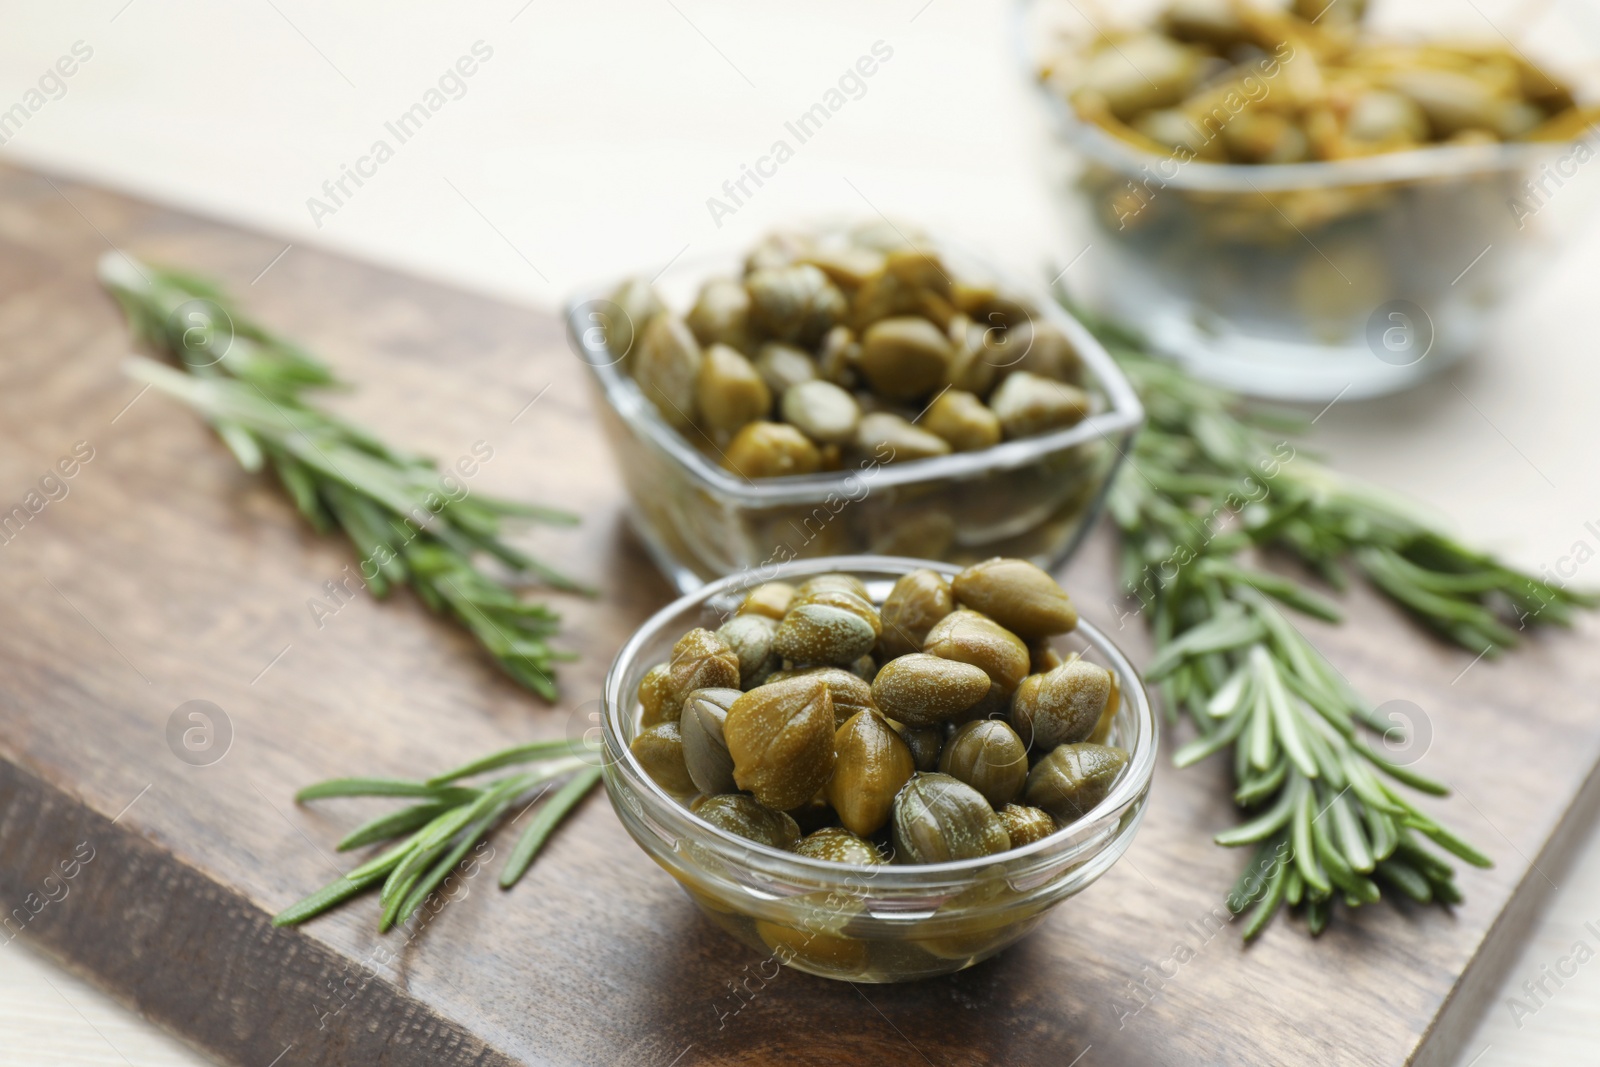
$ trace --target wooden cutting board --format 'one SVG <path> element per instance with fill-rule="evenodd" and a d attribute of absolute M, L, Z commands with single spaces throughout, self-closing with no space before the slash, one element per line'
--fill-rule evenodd
<path fill-rule="evenodd" d="M 225 1063 L 242 1065 L 693 1064 L 1380 1064 L 1449 1062 L 1562 861 L 1572 827 L 1591 817 L 1600 745 L 1600 659 L 1585 651 L 1598 629 L 1540 637 L 1512 659 L 1485 663 L 1429 640 L 1365 592 L 1350 597 L 1348 626 L 1317 629 L 1317 640 L 1364 693 L 1424 708 L 1434 736 L 1419 768 L 1458 787 L 1457 797 L 1431 805 L 1496 859 L 1495 870 L 1463 872 L 1460 909 L 1365 908 L 1314 942 L 1281 918 L 1253 948 L 1206 928 L 1245 857 L 1207 843 L 1234 820 L 1221 761 L 1179 773 L 1163 762 L 1141 833 L 1124 861 L 1017 947 L 960 975 L 907 986 L 855 986 L 770 968 L 701 919 L 677 887 L 628 840 L 599 792 L 567 823 L 518 889 L 503 894 L 482 874 L 416 936 L 378 936 L 371 898 L 295 930 L 273 930 L 269 916 L 356 862 L 332 843 L 379 807 L 348 801 L 296 807 L 295 788 L 340 773 L 422 776 L 516 740 L 563 735 L 630 629 L 672 596 L 622 522 L 624 501 L 577 361 L 555 318 L 353 263 L 270 239 L 38 173 L 0 170 L 0 509 L 22 503 L 61 459 L 77 458 L 74 476 L 0 548 L 0 898 L 8 934 L 29 939 Z M 494 448 L 477 488 L 570 507 L 584 515 L 580 530 L 532 533 L 532 548 L 603 590 L 598 600 L 556 595 L 576 662 L 562 671 L 563 701 L 551 708 L 507 683 L 464 635 L 404 594 L 382 603 L 360 598 L 318 624 L 308 606 L 354 557 L 340 541 L 312 536 L 273 485 L 246 474 L 190 411 L 122 376 L 129 345 L 119 312 L 94 282 L 94 263 L 108 247 L 220 276 L 255 314 L 323 354 L 360 389 L 338 403 L 391 440 L 452 460 L 482 440 Z M 168 744 L 169 719 L 191 699 L 221 707 L 233 736 L 220 761 L 190 766 Z M 1116 627 L 1104 531 L 1064 574 L 1090 619 Z M 1132 624 L 1123 635 L 1138 659 L 1149 649 Z"/>

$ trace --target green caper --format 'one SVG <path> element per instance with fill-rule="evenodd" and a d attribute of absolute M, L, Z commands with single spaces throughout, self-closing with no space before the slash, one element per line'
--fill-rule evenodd
<path fill-rule="evenodd" d="M 908 725 L 929 725 L 951 719 L 970 708 L 988 694 L 991 682 L 988 675 L 979 667 L 922 653 L 916 653 L 892 659 L 880 669 L 872 685 L 873 700 L 885 715 Z"/>
<path fill-rule="evenodd" d="M 1018 848 L 1042 839 L 1055 832 L 1056 827 L 1053 818 L 1042 809 L 1011 803 L 1007 803 L 997 811 L 1008 832 L 1012 848 Z"/>
<path fill-rule="evenodd" d="M 704 354 L 696 382 L 696 407 L 701 425 L 718 440 L 725 439 L 744 425 L 767 416 L 772 406 L 770 390 L 747 358 L 726 344 L 713 344 Z"/>
<path fill-rule="evenodd" d="M 848 308 L 845 298 L 821 270 L 808 264 L 795 265 L 754 271 L 744 280 L 751 299 L 750 316 L 751 324 L 769 337 L 780 341 L 812 346 L 833 326 L 845 318 Z"/>
<path fill-rule="evenodd" d="M 812 858 L 831 862 L 863 866 L 878 865 L 885 862 L 884 858 L 872 844 L 844 827 L 824 827 L 802 838 L 793 850 L 798 854 Z"/>
<path fill-rule="evenodd" d="M 1202 55 L 1198 50 L 1152 32 L 1120 40 L 1116 49 L 1097 52 L 1084 65 L 1081 75 L 1083 87 L 1101 98 L 1112 114 L 1126 121 L 1140 112 L 1179 103 L 1203 73 Z"/>
<path fill-rule="evenodd" d="M 793 586 L 785 582 L 772 581 L 756 586 L 747 593 L 737 613 L 742 615 L 749 614 L 761 615 L 776 621 L 780 619 L 787 610 L 791 599 L 795 591 Z"/>
<path fill-rule="evenodd" d="M 822 378 L 845 389 L 853 388 L 857 383 L 856 365 L 859 359 L 860 347 L 852 330 L 845 326 L 835 326 L 824 338 L 817 360 L 818 371 Z"/>
<path fill-rule="evenodd" d="M 704 628 L 696 628 L 683 635 L 674 646 L 668 661 L 668 678 L 669 704 L 663 708 L 663 719 L 677 720 L 684 699 L 695 690 L 705 688 L 739 688 L 740 666 L 738 656 L 722 639 Z"/>
<path fill-rule="evenodd" d="M 951 363 L 952 353 L 947 337 L 932 322 L 917 316 L 899 316 L 879 320 L 868 327 L 863 335 L 858 363 L 861 374 L 879 394 L 894 399 L 911 400 L 927 395 L 943 385 Z"/>
<path fill-rule="evenodd" d="M 853 671 L 838 667 L 809 667 L 788 671 L 776 671 L 769 677 L 772 682 L 781 681 L 788 678 L 809 676 L 821 679 L 828 688 L 833 705 L 836 728 L 860 711 L 877 710 L 872 698 L 870 684 Z"/>
<path fill-rule="evenodd" d="M 892 316 L 917 314 L 933 318 L 942 324 L 954 311 L 951 282 L 945 269 L 936 254 L 905 245 L 897 235 L 891 238 L 898 245 L 887 250 L 880 270 L 864 278 L 853 298 L 852 312 L 855 322 L 862 327 Z"/>
<path fill-rule="evenodd" d="M 952 355 L 945 383 L 952 389 L 980 397 L 988 394 L 998 376 L 997 366 L 989 345 L 990 331 L 983 323 L 974 321 L 965 314 L 959 314 L 952 319 L 947 329 Z"/>
<path fill-rule="evenodd" d="M 729 710 L 724 721 L 724 736 L 734 763 L 735 782 L 769 807 L 781 810 L 797 807 L 812 799 L 829 779 L 834 768 L 833 713 L 828 688 L 819 678 L 801 677 L 764 685 L 742 694 Z"/>
<path fill-rule="evenodd" d="M 667 311 L 654 316 L 644 330 L 632 359 L 633 377 L 667 423 L 682 432 L 691 431 L 694 425 L 697 381 L 704 357 L 698 343 L 682 319 Z"/>
<path fill-rule="evenodd" d="M 879 652 L 886 659 L 921 651 L 934 624 L 955 609 L 950 583 L 940 573 L 927 569 L 918 569 L 899 578 L 884 601 L 880 610 L 882 633 L 879 643 Z"/>
<path fill-rule="evenodd" d="M 898 732 L 912 754 L 915 769 L 920 772 L 930 772 L 937 769 L 945 739 L 945 731 L 942 725 L 914 726 L 897 724 Z"/>
<path fill-rule="evenodd" d="M 809 577 L 795 587 L 796 596 L 806 596 L 826 590 L 839 590 L 852 593 L 870 603 L 870 593 L 864 583 L 855 576 L 840 572 L 829 572 Z"/>
<path fill-rule="evenodd" d="M 605 345 L 612 359 L 620 361 L 625 368 L 631 369 L 636 350 L 636 342 L 641 338 L 648 323 L 659 313 L 665 310 L 665 306 L 649 282 L 638 277 L 624 282 L 611 294 L 610 301 L 616 308 L 606 309 L 599 324 L 603 329 Z M 581 323 L 584 328 L 591 323 Z"/>
<path fill-rule="evenodd" d="M 733 762 L 724 737 L 724 723 L 728 710 L 741 693 L 737 689 L 698 689 L 686 697 L 679 722 L 683 756 L 688 775 L 696 789 L 703 794 L 712 795 L 738 791 L 733 775 Z"/>
<path fill-rule="evenodd" d="M 991 352 L 990 359 L 1007 373 L 1026 372 L 1046 379 L 1077 385 L 1084 379 L 1084 367 L 1081 355 L 1063 332 L 1049 323 L 1029 317 L 1007 329 L 1000 347 L 1006 354 L 1000 358 Z"/>
<path fill-rule="evenodd" d="M 832 776 L 826 787 L 826 794 L 842 825 L 849 830 L 864 836 L 872 834 L 887 823 L 897 793 L 914 772 L 912 755 L 905 743 L 876 711 L 867 710 L 855 714 L 834 733 L 833 744 L 837 756 Z"/>
<path fill-rule="evenodd" d="M 751 797 L 740 794 L 728 794 L 700 798 L 690 809 L 693 813 L 706 822 L 735 835 L 784 851 L 792 851 L 802 835 L 794 819 L 785 813 L 767 808 Z"/>
<path fill-rule="evenodd" d="M 748 689 L 760 684 L 782 664 L 773 647 L 773 638 L 778 624 L 765 615 L 753 614 L 737 614 L 726 622 L 715 632 L 734 652 L 740 664 L 740 688 Z"/>
<path fill-rule="evenodd" d="M 990 397 L 988 402 L 1007 439 L 1030 437 L 1075 425 L 1090 414 L 1091 402 L 1087 393 L 1077 387 L 1024 371 L 1016 371 L 1007 376 Z"/>
<path fill-rule="evenodd" d="M 921 421 L 925 429 L 944 440 L 957 452 L 979 450 L 990 447 L 1000 442 L 1002 435 L 999 419 L 975 394 L 958 389 L 948 389 L 932 403 Z"/>
<path fill-rule="evenodd" d="M 1060 745 L 1068 745 L 1088 739 L 1099 721 L 1109 699 L 1112 675 L 1104 668 L 1081 659 L 1073 659 L 1045 674 L 1028 676 L 1017 689 L 1011 705 L 1011 723 L 1034 752 L 1043 752 Z"/>
<path fill-rule="evenodd" d="M 673 697 L 668 664 L 662 663 L 651 668 L 640 681 L 637 694 L 642 709 L 641 725 L 646 727 L 678 717 L 682 705 Z"/>
<path fill-rule="evenodd" d="M 724 466 L 748 479 L 815 473 L 821 466 L 822 458 L 815 444 L 792 426 L 765 421 L 755 421 L 746 424 L 736 433 L 724 454 Z"/>
<path fill-rule="evenodd" d="M 743 284 L 735 278 L 711 278 L 701 287 L 695 303 L 686 317 L 686 323 L 702 345 L 724 344 L 742 352 L 753 352 L 751 332 L 749 326 L 750 297 Z"/>
<path fill-rule="evenodd" d="M 680 795 L 693 793 L 696 787 L 686 767 L 683 741 L 679 722 L 667 721 L 640 730 L 630 745 L 630 750 L 643 768 L 661 787 L 671 793 Z"/>
<path fill-rule="evenodd" d="M 1010 847 L 1008 835 L 1001 820 L 981 794 L 970 786 L 949 775 L 937 773 L 918 773 L 895 796 L 892 817 L 893 841 L 897 856 L 913 863 L 936 863 L 970 859 L 1002 852 Z"/>
<path fill-rule="evenodd" d="M 783 394 L 780 407 L 782 417 L 816 442 L 841 444 L 853 441 L 861 418 L 860 406 L 850 393 L 829 381 L 813 380 L 794 385 Z"/>
<path fill-rule="evenodd" d="M 788 661 L 805 665 L 830 665 L 847 666 L 873 647 L 878 637 L 871 620 L 851 608 L 822 603 L 809 603 L 791 607 L 780 622 L 774 637 L 774 649 Z"/>
<path fill-rule="evenodd" d="M 971 664 L 983 669 L 993 683 L 1006 693 L 1011 693 L 1028 673 L 1030 661 L 1028 650 L 1022 640 L 990 618 L 978 612 L 964 608 L 946 615 L 929 631 L 923 650 L 940 658 Z"/>
<path fill-rule="evenodd" d="M 951 448 L 943 439 L 916 426 L 901 416 L 887 412 L 873 412 L 863 416 L 857 427 L 856 448 L 884 463 L 905 462 L 950 454 Z"/>
<path fill-rule="evenodd" d="M 1056 747 L 1035 764 L 1028 776 L 1024 796 L 1026 804 L 1044 810 L 1064 824 L 1086 815 L 1107 796 L 1128 761 L 1128 754 L 1122 749 L 1085 742 Z"/>
<path fill-rule="evenodd" d="M 1025 641 L 1070 632 L 1077 624 L 1077 614 L 1068 595 L 1049 574 L 1027 560 L 997 557 L 964 569 L 951 583 L 955 599 L 963 606 L 982 613 Z"/>
<path fill-rule="evenodd" d="M 996 720 L 985 719 L 968 723 L 958 728 L 945 744 L 939 763 L 939 771 L 961 780 L 975 789 L 996 809 L 1016 798 L 1022 790 L 1028 774 L 1028 752 L 1021 739 L 1009 726 Z"/>
<path fill-rule="evenodd" d="M 1005 720 L 1009 718 L 1012 699 L 1012 694 L 993 682 L 988 693 L 974 705 L 945 724 L 947 729 L 953 729 L 971 722 L 987 719 Z"/>
<path fill-rule="evenodd" d="M 796 385 L 818 379 L 818 369 L 812 358 L 803 350 L 790 345 L 770 341 L 760 347 L 754 365 L 774 396 L 781 396 Z"/>

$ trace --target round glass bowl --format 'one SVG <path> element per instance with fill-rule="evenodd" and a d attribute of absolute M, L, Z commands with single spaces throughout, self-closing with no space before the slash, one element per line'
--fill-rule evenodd
<path fill-rule="evenodd" d="M 1107 742 L 1130 753 L 1129 764 L 1106 798 L 1085 817 L 1042 840 L 999 855 L 942 864 L 857 867 L 812 859 L 751 842 L 705 823 L 649 778 L 628 748 L 639 726 L 638 684 L 647 670 L 668 658 L 677 638 L 694 627 L 716 628 L 737 609 L 746 590 L 768 580 L 796 581 L 835 570 L 860 577 L 878 603 L 900 576 L 925 566 L 953 576 L 958 568 L 934 562 L 892 557 L 847 556 L 799 562 L 724 578 L 674 602 L 647 621 L 619 652 L 605 682 L 602 715 L 606 789 L 620 820 L 639 845 L 678 882 L 711 920 L 753 950 L 781 964 L 826 977 L 879 983 L 911 980 L 958 971 L 1000 951 L 1034 928 L 1050 909 L 1098 879 L 1128 849 L 1141 819 L 1157 759 L 1158 729 L 1144 686 L 1128 660 L 1100 631 L 1086 623 L 1052 642 L 1061 653 L 1075 652 L 1113 672 L 1121 691 L 1121 704 Z"/>
<path fill-rule="evenodd" d="M 1072 427 L 975 451 L 899 463 L 868 462 L 856 469 L 750 481 L 723 468 L 666 422 L 622 366 L 596 322 L 621 310 L 605 298 L 618 288 L 618 281 L 576 294 L 566 307 L 570 343 L 591 370 L 601 422 L 630 495 L 630 519 L 656 564 L 683 593 L 724 575 L 771 564 L 859 552 L 937 558 L 967 565 L 996 555 L 1029 559 L 1049 571 L 1064 562 L 1090 528 L 1113 476 L 1144 416 L 1131 385 L 1093 334 L 1037 286 L 1025 285 L 944 241 L 927 242 L 961 276 L 992 279 L 1029 302 L 1034 313 L 1065 334 L 1082 358 L 1095 411 Z M 653 285 L 680 314 L 689 308 L 700 285 L 712 276 L 739 276 L 743 253 L 669 264 Z"/>
<path fill-rule="evenodd" d="M 1214 163 L 1146 152 L 1081 119 L 1059 88 L 1038 77 L 1049 61 L 1071 76 L 1059 57 L 1086 42 L 1082 14 L 1067 0 L 1020 0 L 1017 34 L 1023 62 L 1042 95 L 1059 149 L 1053 182 L 1062 191 L 1072 250 L 1088 242 L 1094 252 L 1070 278 L 1075 296 L 1106 317 L 1134 328 L 1155 348 L 1205 378 L 1246 394 L 1310 403 L 1377 395 L 1408 388 L 1474 348 L 1497 312 L 1539 266 L 1551 261 L 1600 194 L 1600 168 L 1584 165 L 1598 153 L 1590 132 L 1574 143 L 1509 143 L 1431 147 L 1346 160 L 1270 165 Z M 1463 0 L 1420 5 L 1418 12 L 1392 2 L 1374 5 L 1375 28 L 1391 39 L 1480 38 L 1498 44 L 1478 4 Z M 1531 54 L 1563 76 L 1593 68 L 1600 57 L 1592 24 L 1559 30 L 1561 5 L 1544 5 Z M 1280 91 L 1281 68 L 1268 64 L 1256 82 L 1263 100 Z M 1119 24 L 1144 25 L 1151 15 L 1142 3 L 1117 12 Z"/>

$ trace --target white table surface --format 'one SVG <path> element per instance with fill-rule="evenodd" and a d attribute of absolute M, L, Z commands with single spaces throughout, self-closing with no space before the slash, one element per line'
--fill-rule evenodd
<path fill-rule="evenodd" d="M 882 212 L 956 234 L 1023 271 L 1063 265 L 1082 248 L 1064 235 L 1044 177 L 1042 121 L 1013 63 L 1007 4 L 998 0 L 904 0 L 863 6 L 834 0 L 756 14 L 728 0 L 608 0 L 580 5 L 534 0 L 456 3 L 281 0 L 107 0 L 50 6 L 5 0 L 0 52 L 0 111 L 19 101 L 74 44 L 93 53 L 0 147 L 1 155 L 281 234 L 288 251 L 315 244 L 538 306 L 554 307 L 576 283 L 751 240 L 773 224 L 799 217 Z M 1470 362 L 1399 398 L 1335 405 L 1318 420 L 1316 441 L 1341 468 L 1395 488 L 1449 516 L 1459 530 L 1532 569 L 1556 563 L 1600 521 L 1600 480 L 1593 468 L 1599 416 L 1600 247 L 1591 224 L 1527 288 Z M 205 1061 L 19 942 L 0 952 L 0 1065 L 181 1065 Z M 1466 1067 L 1587 1061 L 1600 1038 L 1600 963 L 1582 969 L 1534 1015 L 1515 1020 L 1505 999 L 1568 951 L 1600 909 L 1600 840 L 1590 836 L 1460 1061 Z M 719 227 L 706 205 L 877 42 L 894 51 L 854 98 Z M 479 41 L 492 50 L 464 87 L 332 214 L 314 221 L 306 200 L 367 152 L 374 139 Z M 1575 580 L 1600 586 L 1600 563 L 1588 562 Z"/>

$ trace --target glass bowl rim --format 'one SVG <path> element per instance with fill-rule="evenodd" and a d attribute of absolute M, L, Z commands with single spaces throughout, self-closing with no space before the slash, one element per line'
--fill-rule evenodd
<path fill-rule="evenodd" d="M 1505 142 L 1481 145 L 1438 145 L 1349 159 L 1280 164 L 1215 163 L 1195 159 L 1181 164 L 1173 177 L 1156 176 L 1157 187 L 1186 191 L 1249 193 L 1280 192 L 1445 178 L 1463 180 L 1491 173 L 1517 171 L 1585 140 L 1599 153 L 1600 145 L 1590 140 L 1600 127 L 1597 121 L 1569 140 L 1541 142 Z M 1096 124 L 1080 119 L 1069 100 L 1053 90 L 1040 76 L 1040 68 L 1028 34 L 1026 11 L 1046 0 L 1016 0 L 1013 17 L 1013 45 L 1028 80 L 1039 94 L 1066 140 L 1093 160 L 1126 175 L 1135 175 L 1148 168 L 1172 161 L 1174 157 L 1149 152 L 1123 141 Z"/>
<path fill-rule="evenodd" d="M 991 448 L 876 466 L 871 476 L 875 487 L 888 487 L 1018 468 L 1050 455 L 1096 439 L 1115 442 L 1117 435 L 1131 433 L 1143 425 L 1144 409 L 1133 386 L 1093 332 L 1055 300 L 1046 288 L 1024 282 L 998 267 L 990 258 L 967 251 L 957 243 L 932 235 L 927 243 L 936 251 L 951 253 L 983 269 L 995 282 L 1032 305 L 1035 312 L 1066 335 L 1090 369 L 1109 406 L 1074 425 L 1051 433 L 1004 442 Z M 665 421 L 630 376 L 620 372 L 619 361 L 597 362 L 585 356 L 577 318 L 585 307 L 609 298 L 624 281 L 643 275 L 638 271 L 609 282 L 583 286 L 570 297 L 563 311 L 570 345 L 590 370 L 611 409 L 665 453 L 703 489 L 737 500 L 744 507 L 763 507 L 816 501 L 849 486 L 862 473 L 858 467 L 809 475 L 749 480 L 720 468 Z M 726 260 L 739 249 L 732 248 L 691 258 L 684 266 Z M 802 230 L 840 223 L 835 219 L 797 222 L 782 228 Z"/>
<path fill-rule="evenodd" d="M 782 876 L 797 874 L 814 883 L 836 882 L 862 873 L 875 885 L 890 890 L 925 889 L 930 882 L 959 882 L 1002 865 L 1027 869 L 1035 864 L 1045 868 L 1087 849 L 1096 853 L 1137 826 L 1139 819 L 1118 830 L 1125 814 L 1149 793 L 1158 756 L 1160 725 L 1142 678 L 1124 652 L 1101 631 L 1080 617 L 1076 630 L 1119 674 L 1121 698 L 1129 703 L 1138 729 L 1125 772 L 1105 798 L 1084 816 L 1027 845 L 984 857 L 933 864 L 862 866 L 822 860 L 776 849 L 731 833 L 702 820 L 655 783 L 622 740 L 623 716 L 632 716 L 635 694 L 622 692 L 623 679 L 647 642 L 683 611 L 704 606 L 710 600 L 763 582 L 791 580 L 822 573 L 872 571 L 887 575 L 903 575 L 919 569 L 932 569 L 949 578 L 964 569 L 948 563 L 897 556 L 851 555 L 792 561 L 775 567 L 741 571 L 708 584 L 671 602 L 642 623 L 613 659 L 604 683 L 602 705 L 603 759 L 607 768 L 619 768 L 635 792 L 643 795 L 652 818 L 668 811 L 667 821 L 681 823 L 694 831 L 697 844 L 713 844 L 718 857 L 738 868 Z"/>

